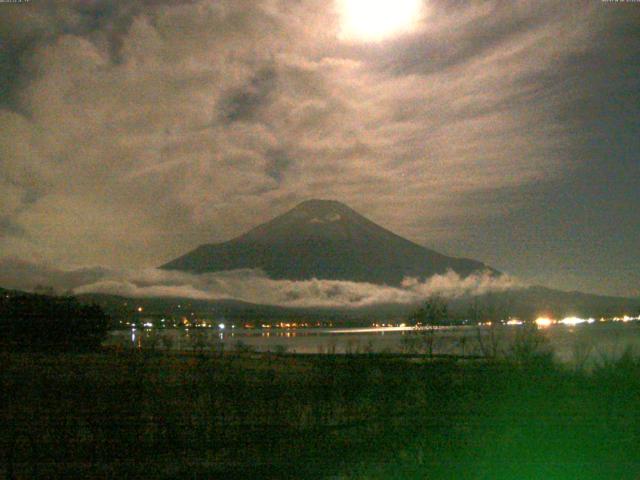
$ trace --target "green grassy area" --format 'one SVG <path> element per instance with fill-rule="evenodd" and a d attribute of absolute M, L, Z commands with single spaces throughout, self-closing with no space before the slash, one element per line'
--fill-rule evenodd
<path fill-rule="evenodd" d="M 453 361 L 377 355 L 319 356 L 228 354 L 224 356 L 106 352 L 89 354 L 1 354 L 1 474 L 18 478 L 209 478 L 472 479 L 637 479 L 640 475 L 640 362 L 628 355 L 588 373 L 560 369 L 547 360 Z"/>

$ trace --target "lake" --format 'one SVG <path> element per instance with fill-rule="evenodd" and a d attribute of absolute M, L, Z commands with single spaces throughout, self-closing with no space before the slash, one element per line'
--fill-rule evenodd
<path fill-rule="evenodd" d="M 159 350 L 249 350 L 261 352 L 282 352 L 307 354 L 388 353 L 426 353 L 430 350 L 433 354 L 472 356 L 481 355 L 489 351 L 509 352 L 517 341 L 525 336 L 523 327 L 502 325 L 497 327 L 471 326 L 439 327 L 429 332 L 418 332 L 412 327 L 344 328 L 256 329 L 232 328 L 150 329 L 114 330 L 105 344 L 126 348 L 155 348 Z M 608 322 L 573 326 L 557 325 L 538 330 L 546 341 L 543 347 L 552 349 L 557 360 L 564 363 L 592 364 L 599 361 L 617 358 L 627 349 L 640 354 L 640 322 Z"/>

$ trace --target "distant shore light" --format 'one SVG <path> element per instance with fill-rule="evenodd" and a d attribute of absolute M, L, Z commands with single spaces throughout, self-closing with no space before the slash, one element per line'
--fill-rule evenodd
<path fill-rule="evenodd" d="M 545 328 L 551 326 L 554 322 L 553 320 L 547 317 L 538 317 L 535 321 L 536 325 L 541 328 Z"/>

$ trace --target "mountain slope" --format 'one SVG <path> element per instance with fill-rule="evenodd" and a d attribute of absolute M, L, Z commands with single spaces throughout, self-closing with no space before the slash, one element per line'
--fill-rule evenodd
<path fill-rule="evenodd" d="M 411 242 L 375 224 L 342 203 L 326 200 L 310 200 L 300 204 L 288 212 L 269 221 L 232 240 L 223 243 L 202 245 L 190 252 L 162 266 L 161 268 L 199 273 L 248 268 L 259 268 L 275 279 L 303 280 L 313 278 L 358 281 L 378 284 L 399 285 L 405 276 L 425 278 L 438 273 L 443 273 L 450 269 L 463 276 L 479 271 L 496 271 L 475 260 L 449 257 Z"/>

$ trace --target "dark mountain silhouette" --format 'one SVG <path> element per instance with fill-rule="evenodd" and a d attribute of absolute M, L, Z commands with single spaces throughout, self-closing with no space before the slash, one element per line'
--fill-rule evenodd
<path fill-rule="evenodd" d="M 199 273 L 249 268 L 262 270 L 273 279 L 303 280 L 312 278 L 356 281 L 392 285 L 399 285 L 405 277 L 425 278 L 435 274 L 441 274 L 450 269 L 463 276 L 482 271 L 498 272 L 475 260 L 449 257 L 409 241 L 374 223 L 340 202 L 327 200 L 310 200 L 302 203 L 291 210 L 227 242 L 202 245 L 190 252 L 162 266 L 161 268 Z"/>
<path fill-rule="evenodd" d="M 82 304 L 98 305 L 114 319 L 128 319 L 137 314 L 135 309 L 139 306 L 144 306 L 144 317 L 167 317 L 180 318 L 187 313 L 193 313 L 204 318 L 214 318 L 218 320 L 248 321 L 274 319 L 280 320 L 331 321 L 337 324 L 369 324 L 374 320 L 405 320 L 419 307 L 419 302 L 414 304 L 377 304 L 358 308 L 346 307 L 291 307 L 255 304 L 236 300 L 202 300 L 180 297 L 160 297 L 134 298 L 98 293 L 87 293 L 76 296 Z M 502 292 L 490 293 L 478 296 L 466 296 L 448 300 L 451 319 L 467 319 L 472 309 L 477 309 L 484 319 L 496 317 L 502 319 L 512 315 L 524 320 L 532 320 L 543 313 L 557 319 L 567 316 L 592 317 L 629 315 L 634 316 L 640 314 L 640 298 L 625 298 L 555 290 L 537 286 L 533 286 Z M 24 292 L 0 288 L 0 298 L 27 294 Z"/>
<path fill-rule="evenodd" d="M 330 321 L 347 324 L 354 322 L 368 325 L 375 320 L 405 320 L 419 307 L 420 302 L 409 304 L 376 304 L 357 308 L 349 307 L 292 307 L 256 304 L 235 300 L 201 300 L 185 298 L 131 298 L 101 294 L 83 294 L 77 296 L 81 302 L 100 305 L 113 318 L 129 318 L 135 314 L 135 306 L 144 306 L 144 316 L 181 318 L 186 313 L 192 312 L 205 318 L 227 319 L 237 321 L 249 321 L 260 319 Z M 524 288 L 475 296 L 466 296 L 447 300 L 452 320 L 468 319 L 472 309 L 477 309 L 482 319 L 503 319 L 514 316 L 524 320 L 532 320 L 543 314 L 558 319 L 568 316 L 591 317 L 598 318 L 625 315 L 635 316 L 640 314 L 640 299 L 596 295 L 577 292 L 554 290 L 538 286 Z"/>

